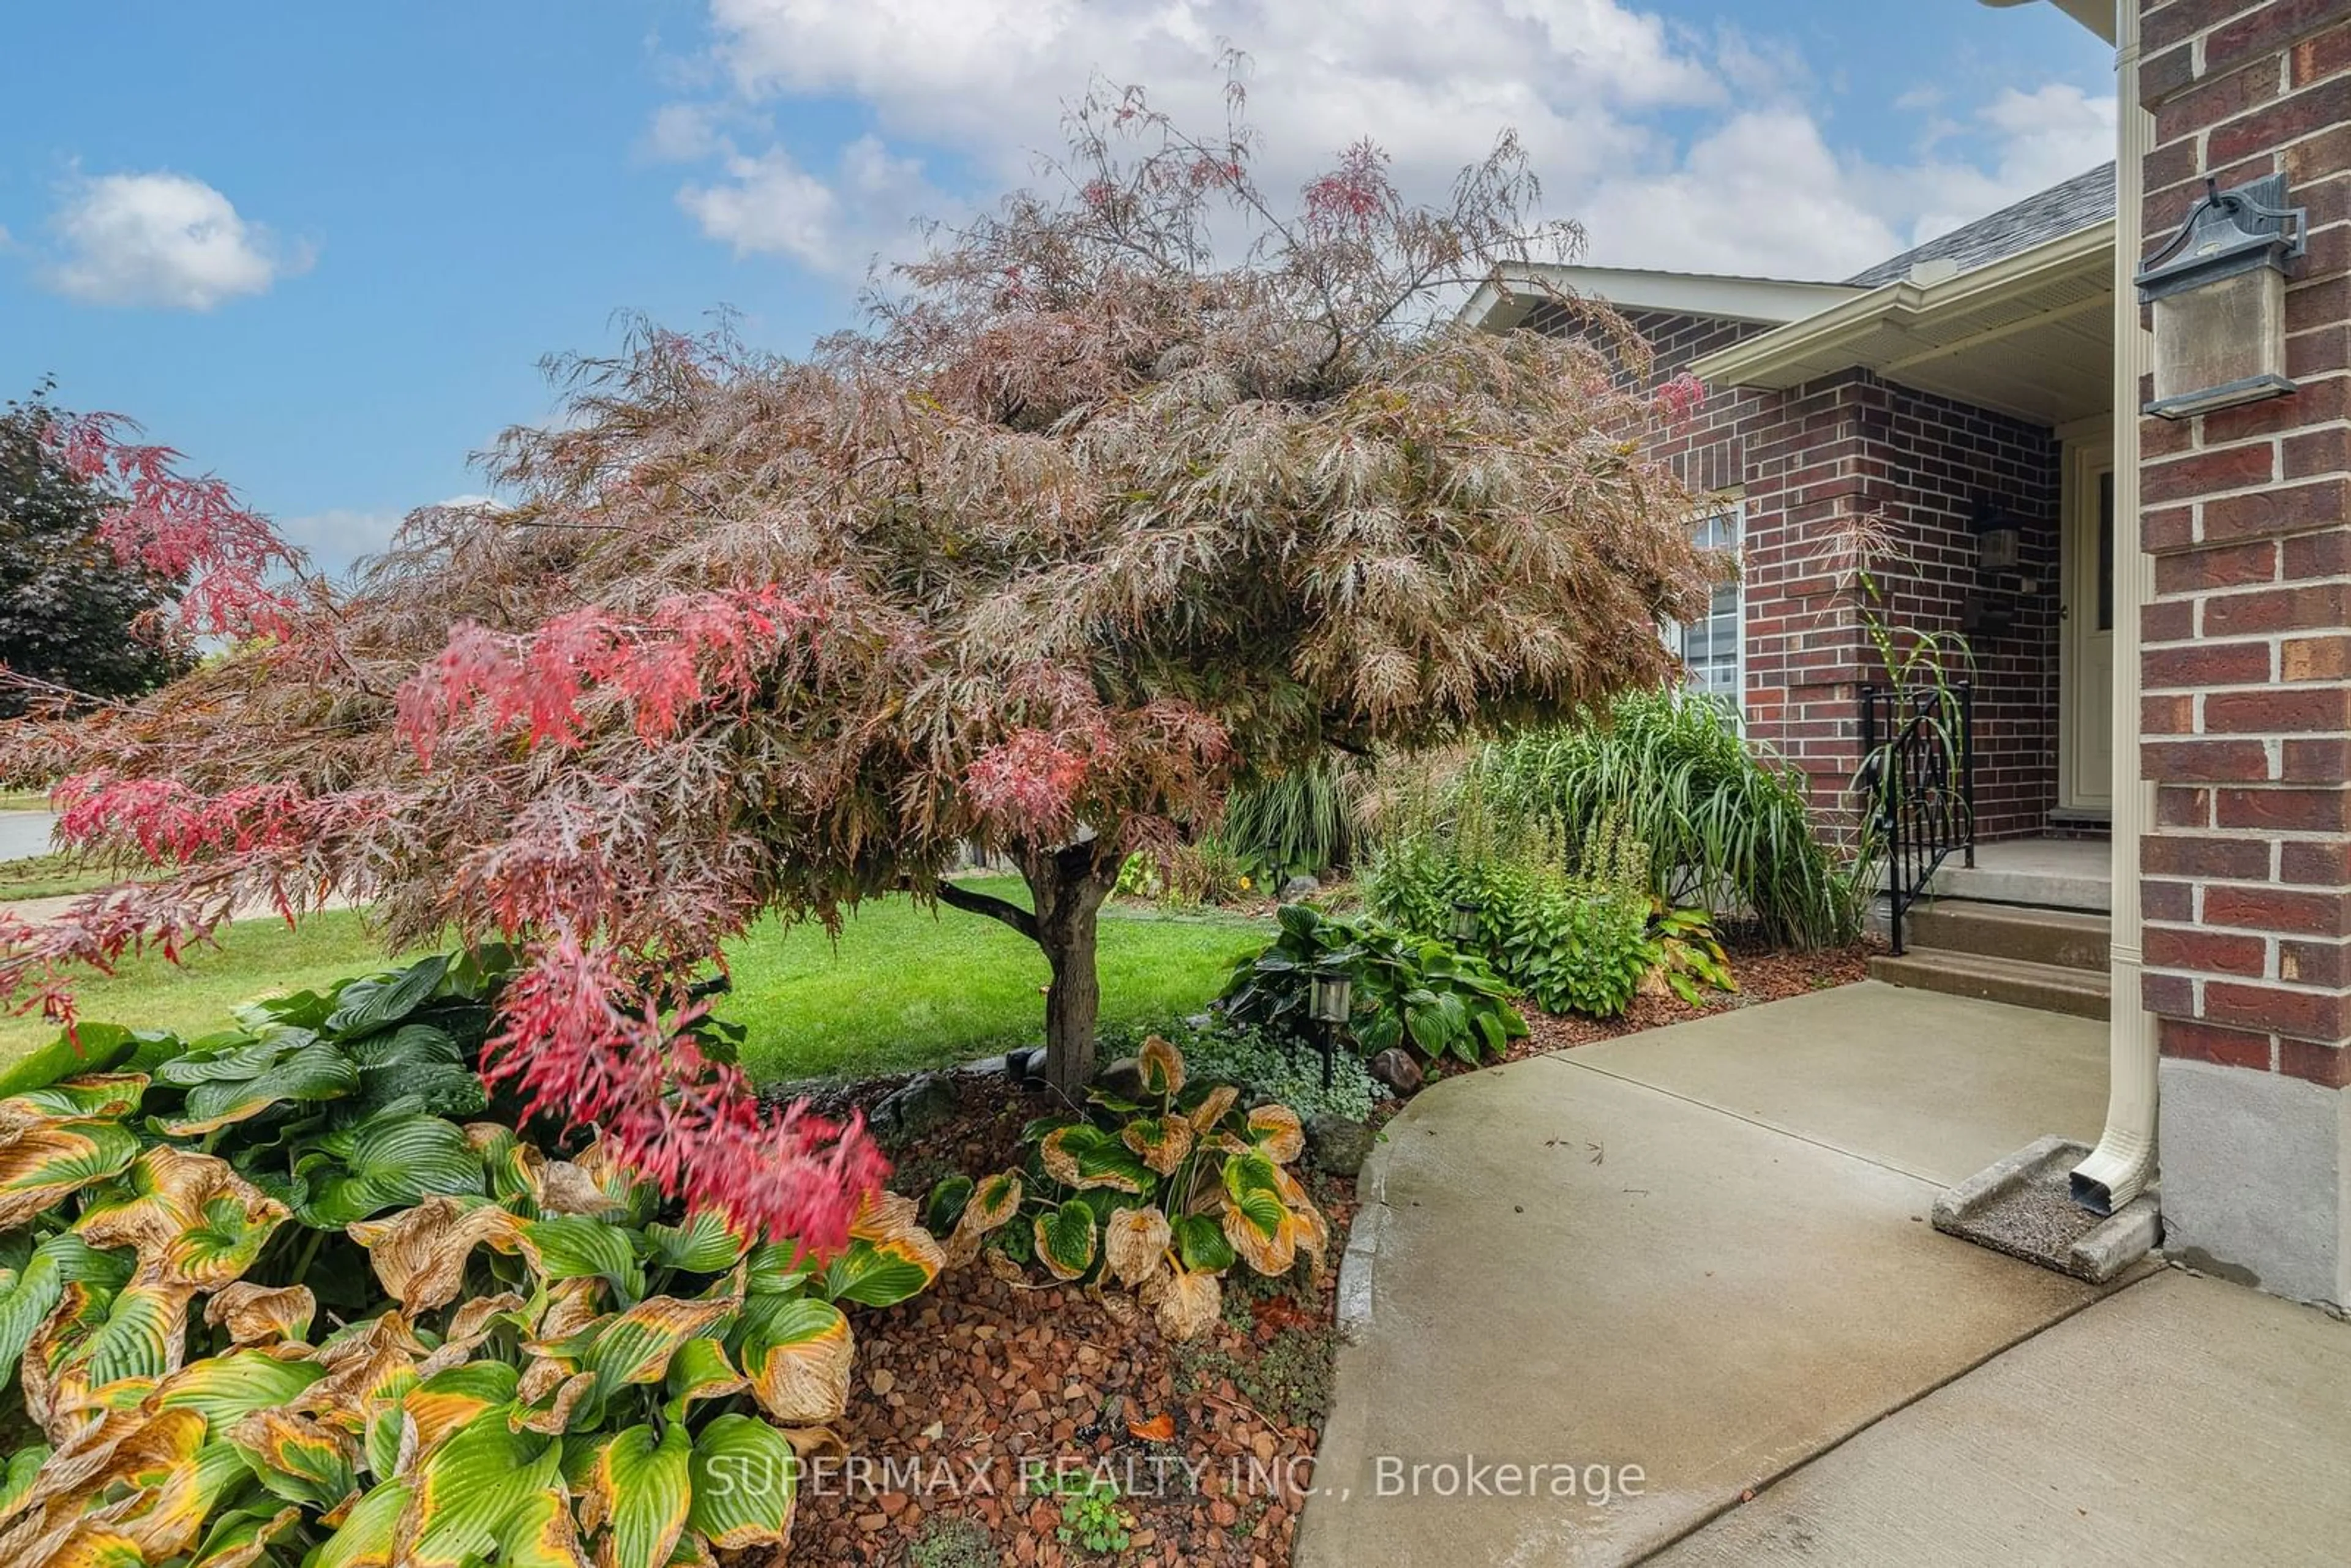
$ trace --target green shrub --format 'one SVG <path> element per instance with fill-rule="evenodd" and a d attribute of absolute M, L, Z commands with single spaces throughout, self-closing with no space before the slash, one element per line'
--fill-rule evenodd
<path fill-rule="evenodd" d="M 1332 760 L 1319 760 L 1272 778 L 1244 784 L 1231 792 L 1217 836 L 1270 889 L 1290 876 L 1319 873 L 1349 864 L 1353 855 L 1355 810 L 1364 789 L 1364 772 L 1356 765 Z"/>
<path fill-rule="evenodd" d="M 1698 906 L 1720 916 L 1751 922 L 1762 938 L 1778 946 L 1812 946 L 1840 945 L 1859 936 L 1867 879 L 1847 876 L 1813 829 L 1802 773 L 1736 734 L 1718 704 L 1677 693 L 1642 692 L 1620 696 L 1606 712 L 1496 743 L 1480 753 L 1472 772 L 1501 820 L 1556 821 L 1576 841 L 1614 813 L 1647 851 L 1649 892 L 1670 907 Z"/>
<path fill-rule="evenodd" d="M 1367 1054 L 1408 1044 L 1431 1058 L 1450 1054 L 1472 1065 L 1488 1054 L 1501 1055 L 1510 1040 L 1526 1034 L 1526 1023 L 1508 999 L 1508 988 L 1485 962 L 1437 940 L 1414 936 L 1368 918 L 1331 915 L 1302 903 L 1281 906 L 1277 937 L 1267 948 L 1238 962 L 1217 1004 L 1234 1023 L 1260 1029 L 1279 1038 L 1311 1038 L 1311 994 L 1317 969 L 1341 969 L 1352 979 L 1352 1036 Z"/>

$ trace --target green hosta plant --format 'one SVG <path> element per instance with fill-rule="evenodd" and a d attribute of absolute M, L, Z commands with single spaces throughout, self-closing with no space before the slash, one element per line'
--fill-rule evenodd
<path fill-rule="evenodd" d="M 1277 937 L 1267 947 L 1236 965 L 1218 1004 L 1234 1023 L 1290 1036 L 1310 1036 L 1311 980 L 1318 970 L 1339 969 L 1352 979 L 1352 1037 L 1367 1054 L 1406 1044 L 1433 1058 L 1450 1054 L 1473 1064 L 1526 1033 L 1525 1020 L 1510 1003 L 1508 985 L 1484 961 L 1431 938 L 1416 937 L 1368 919 L 1328 914 L 1301 903 L 1281 907 Z"/>
<path fill-rule="evenodd" d="M 1297 1114 L 1280 1104 L 1241 1110 L 1233 1086 L 1188 1083 L 1184 1057 L 1167 1041 L 1154 1036 L 1138 1053 L 1143 1098 L 1132 1101 L 1097 1089 L 1088 1116 L 1040 1118 L 1024 1131 L 1032 1154 L 1025 1168 L 978 1180 L 952 1176 L 933 1190 L 926 1219 L 935 1228 L 952 1228 L 944 1249 L 949 1262 L 968 1262 L 987 1249 L 1012 1268 L 1033 1262 L 1056 1280 L 1132 1291 L 1172 1339 L 1187 1340 L 1206 1331 L 1219 1315 L 1222 1275 L 1238 1260 L 1268 1277 L 1289 1273 L 1303 1253 L 1319 1270 L 1329 1241 L 1328 1225 L 1289 1166 L 1304 1152 L 1304 1135 Z"/>
<path fill-rule="evenodd" d="M 1698 1006 L 1708 990 L 1735 993 L 1740 988 L 1707 911 L 1696 908 L 1669 909 L 1660 902 L 1652 905 L 1646 941 L 1654 976 L 1688 1005 Z"/>
<path fill-rule="evenodd" d="M 737 1233 L 722 1212 L 679 1218 L 595 1147 L 554 1158 L 501 1124 L 454 1122 L 429 1107 L 452 1103 L 440 1072 L 476 981 L 435 960 L 405 971 L 246 1010 L 238 1030 L 164 1055 L 170 1083 L 137 1071 L 87 1075 L 0 1100 L 0 1346 L 20 1406 L 0 1427 L 39 1435 L 0 1466 L 0 1560 L 16 1568 L 466 1568 L 482 1563 L 655 1568 L 785 1540 L 802 1452 L 834 1448 L 855 1354 L 846 1308 L 893 1305 L 926 1287 L 944 1258 L 904 1199 L 879 1196 L 859 1216 L 846 1250 L 827 1259 Z M 329 1287 L 356 1305 L 322 1312 Z"/>

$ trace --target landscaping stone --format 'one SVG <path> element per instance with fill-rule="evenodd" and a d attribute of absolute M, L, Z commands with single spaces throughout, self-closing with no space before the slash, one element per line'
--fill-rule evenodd
<path fill-rule="evenodd" d="M 1005 1076 L 1018 1087 L 1029 1087 L 1040 1079 L 1046 1053 L 1042 1046 L 1017 1050 L 1007 1052 L 1003 1060 Z"/>
<path fill-rule="evenodd" d="M 1290 877 L 1281 884 L 1279 894 L 1279 901 L 1285 904 L 1311 898 L 1322 893 L 1322 885 L 1319 879 L 1310 874 Z"/>
<path fill-rule="evenodd" d="M 1401 1048 L 1392 1047 L 1379 1052 L 1370 1061 L 1369 1071 L 1373 1077 L 1391 1089 L 1400 1097 L 1409 1097 L 1421 1088 L 1424 1079 L 1423 1070 L 1410 1054 Z"/>
<path fill-rule="evenodd" d="M 1138 1059 L 1132 1057 L 1124 1057 L 1113 1061 L 1101 1069 L 1097 1076 L 1097 1086 L 1106 1092 L 1123 1099 L 1139 1101 L 1144 1095 L 1144 1082 Z"/>
<path fill-rule="evenodd" d="M 1351 1177 L 1355 1176 L 1377 1143 L 1377 1133 L 1366 1124 L 1341 1116 L 1317 1115 L 1304 1123 L 1309 1159 L 1313 1167 L 1332 1175 Z"/>
<path fill-rule="evenodd" d="M 958 1097 L 954 1084 L 942 1073 L 927 1072 L 919 1074 L 879 1102 L 872 1113 L 871 1122 L 879 1134 L 904 1139 L 919 1138 L 939 1127 L 956 1113 Z"/>

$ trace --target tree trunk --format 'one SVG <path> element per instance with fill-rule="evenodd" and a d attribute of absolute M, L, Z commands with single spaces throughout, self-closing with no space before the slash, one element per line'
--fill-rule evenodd
<path fill-rule="evenodd" d="M 1077 845 L 1022 857 L 1023 871 L 1035 903 L 1038 942 L 1050 964 L 1051 978 L 1046 1000 L 1046 1076 L 1053 1090 L 1080 1103 L 1093 1078 L 1100 989 L 1096 963 L 1098 913 L 1114 885 L 1121 858 L 1098 839 Z"/>
<path fill-rule="evenodd" d="M 1051 978 L 1046 999 L 1046 1077 L 1053 1088 L 1074 1103 L 1081 1103 L 1093 1076 L 1100 988 L 1096 967 L 1098 913 L 1115 885 L 1123 859 L 1105 836 L 1059 848 L 1022 851 L 1017 857 L 1032 896 L 1033 912 L 1003 900 L 941 880 L 935 890 L 941 903 L 998 920 L 1036 942 L 1049 962 Z"/>

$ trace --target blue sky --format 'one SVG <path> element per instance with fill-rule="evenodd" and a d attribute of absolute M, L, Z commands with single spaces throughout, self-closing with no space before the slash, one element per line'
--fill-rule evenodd
<path fill-rule="evenodd" d="M 1322 153 L 1367 131 L 1385 142 L 1406 185 L 1434 193 L 1505 123 L 1527 135 L 1555 212 L 1584 221 L 1598 262 L 1834 277 L 2097 162 L 2113 141 L 2109 51 L 2048 5 L 1992 12 L 1970 0 L 412 0 L 394 5 L 95 0 L 12 16 L 0 71 L 0 399 L 53 373 L 66 406 L 122 412 L 232 481 L 329 563 L 379 544 L 404 509 L 482 488 L 466 458 L 505 426 L 550 413 L 539 357 L 610 347 L 619 310 L 691 327 L 716 305 L 738 308 L 754 339 L 789 351 L 850 318 L 865 268 L 908 249 L 914 215 L 953 216 L 1019 182 L 1091 73 L 1145 83 L 1178 110 L 1213 104 L 1217 39 L 1248 50 L 1270 175 L 1301 177 Z"/>

